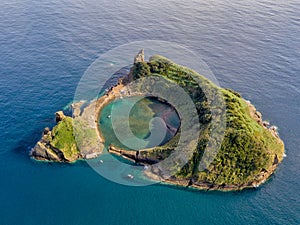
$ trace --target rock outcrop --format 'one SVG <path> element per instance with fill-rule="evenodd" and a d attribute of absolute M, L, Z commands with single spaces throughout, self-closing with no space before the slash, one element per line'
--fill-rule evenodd
<path fill-rule="evenodd" d="M 57 123 L 61 121 L 65 118 L 65 116 L 63 112 L 64 111 L 59 111 L 55 113 L 56 117 L 56 123 Z"/>
<path fill-rule="evenodd" d="M 55 117 L 57 124 L 51 131 L 47 126 L 42 133 L 42 137 L 37 143 L 30 153 L 32 157 L 38 160 L 52 161 L 61 162 L 73 162 L 81 158 L 89 159 L 94 158 L 101 154 L 104 147 L 102 142 L 97 133 L 97 124 L 95 121 L 95 119 L 90 116 L 94 111 L 91 112 L 87 111 L 82 115 L 80 113 L 80 107 L 83 102 L 79 103 L 75 106 L 79 106 L 75 109 L 79 112 L 76 112 L 76 116 L 73 115 L 74 118 L 67 116 L 66 117 L 62 111 L 55 112 Z"/>
<path fill-rule="evenodd" d="M 70 161 L 66 159 L 63 152 L 60 149 L 53 147 L 47 139 L 47 138 L 43 136 L 40 141 L 38 141 L 34 148 L 33 148 L 31 152 L 31 156 L 38 160 L 43 160 L 61 162 L 66 162 Z"/>
<path fill-rule="evenodd" d="M 62 135 L 69 135 L 65 133 L 69 132 L 72 136 L 73 133 L 72 126 L 72 118 L 65 116 L 62 111 L 55 112 L 55 117 L 57 124 L 52 131 L 47 126 L 43 131 L 41 139 L 37 143 L 31 151 L 31 156 L 37 160 L 41 160 L 61 162 L 72 162 L 76 160 L 81 157 L 80 153 L 77 149 L 76 143 L 72 143 L 72 139 L 70 142 L 67 142 L 60 137 L 57 136 Z M 59 129 L 58 135 L 56 134 Z M 60 134 L 61 131 L 64 134 Z"/>
<path fill-rule="evenodd" d="M 32 157 L 33 157 L 38 160 L 44 160 L 62 162 L 66 162 L 68 161 L 61 150 L 52 146 L 50 142 L 53 137 L 52 138 L 52 133 L 50 129 L 47 127 L 46 127 L 43 132 L 42 137 L 37 143 L 30 153 Z"/>
<path fill-rule="evenodd" d="M 141 49 L 137 55 L 135 56 L 134 60 L 134 64 L 138 63 L 139 62 L 144 62 L 144 49 Z"/>
<path fill-rule="evenodd" d="M 73 113 L 73 117 L 79 117 L 81 114 L 82 113 L 81 109 L 82 105 L 86 102 L 84 101 L 78 101 L 80 102 L 75 102 L 71 104 L 71 106 Z"/>
<path fill-rule="evenodd" d="M 123 157 L 123 158 L 133 162 L 136 163 L 144 165 L 151 165 L 159 162 L 160 161 L 156 158 L 151 157 L 147 157 L 147 149 L 139 150 L 136 151 L 132 150 L 125 150 L 117 147 L 113 145 L 110 145 L 108 149 L 108 151 L 109 153 Z"/>

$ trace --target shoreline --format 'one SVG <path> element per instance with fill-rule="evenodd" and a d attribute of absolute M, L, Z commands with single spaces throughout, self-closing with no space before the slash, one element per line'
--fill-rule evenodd
<path fill-rule="evenodd" d="M 151 166 L 157 163 L 162 159 L 161 155 L 152 155 L 147 153 L 153 148 L 132 151 L 119 148 L 110 144 L 107 150 L 109 154 L 117 155 L 134 163 L 147 166 L 147 169 L 143 172 L 146 178 L 168 184 L 187 188 L 189 187 L 201 190 L 237 191 L 249 188 L 255 188 L 267 181 L 272 175 L 283 158 L 284 152 L 284 144 L 278 135 L 276 126 L 271 126 L 269 122 L 262 120 L 262 114 L 248 101 L 239 96 L 243 102 L 239 103 L 243 109 L 243 113 L 247 114 L 251 120 L 271 134 L 262 133 L 265 135 L 274 137 L 274 143 L 280 145 L 280 151 L 273 152 L 269 152 L 268 164 L 263 167 L 252 175 L 247 175 L 246 179 L 243 179 L 244 183 L 240 181 L 235 184 L 227 184 L 223 183 L 215 184 L 216 179 L 205 182 L 205 178 L 200 178 L 193 172 L 186 175 L 187 179 L 174 176 L 166 178 L 160 170 Z M 105 140 L 99 125 L 100 117 L 101 112 L 105 106 L 109 104 L 117 98 L 145 95 L 141 93 L 132 91 L 129 87 L 125 86 L 133 79 L 133 69 L 129 73 L 119 79 L 117 84 L 111 87 L 105 94 L 90 102 L 78 101 L 80 102 L 74 102 L 71 106 L 73 110 L 72 117 L 67 120 L 72 120 L 74 129 L 74 120 L 78 125 L 79 133 L 85 133 L 85 128 L 92 132 L 94 136 L 83 135 L 80 140 L 84 144 L 76 142 L 78 153 L 70 159 L 65 159 L 65 153 L 57 148 L 58 155 L 52 152 L 54 148 L 51 143 L 46 138 L 52 135 L 51 131 L 44 132 L 42 138 L 35 147 L 35 151 L 39 151 L 42 155 L 32 154 L 35 159 L 39 160 L 63 162 L 74 162 L 81 159 L 89 159 L 96 158 L 103 152 Z M 61 117 L 56 117 L 57 123 L 65 120 L 61 119 L 67 117 L 61 111 L 55 114 L 62 113 Z M 170 104 L 166 100 L 157 98 L 161 101 Z M 91 140 L 97 142 L 92 142 L 94 145 L 89 144 Z M 172 151 L 166 148 L 163 150 Z M 192 169 L 194 171 L 196 163 Z M 86 104 L 82 110 L 81 107 Z M 217 176 L 221 175 L 220 171 Z M 35 153 L 32 149 L 32 153 Z M 196 179 L 201 181 L 193 180 Z"/>
<path fill-rule="evenodd" d="M 104 144 L 105 140 L 99 126 L 98 126 L 101 110 L 107 105 L 116 99 L 122 97 L 136 96 L 139 93 L 129 94 L 128 88 L 120 81 L 103 95 L 99 98 L 91 102 L 81 111 L 80 108 L 84 102 L 83 101 L 77 102 L 72 104 L 73 114 L 73 118 L 82 118 L 88 121 L 89 126 L 94 128 L 98 136 L 101 143 Z M 215 185 L 211 183 L 199 182 L 195 182 L 191 179 L 172 179 L 168 178 L 166 179 L 150 171 L 143 171 L 144 174 L 147 179 L 158 181 L 164 184 L 186 188 L 193 188 L 197 190 L 210 191 L 238 191 L 251 188 L 256 188 L 267 181 L 275 171 L 280 162 L 278 161 L 271 166 L 267 171 L 261 173 L 257 179 L 250 183 L 239 185 Z M 108 149 L 108 153 L 117 155 L 131 162 L 149 166 L 150 165 L 156 163 L 155 160 L 144 159 L 138 158 L 138 152 L 148 151 L 145 148 L 138 151 L 133 151 L 121 149 L 114 146 L 110 145 Z M 283 143 L 278 134 L 276 129 L 267 122 L 262 120 L 262 116 L 249 101 L 245 100 L 245 101 L 248 106 L 251 117 L 257 121 L 262 127 L 272 133 L 275 138 L 282 143 Z M 94 153 L 84 156 L 80 154 L 75 160 L 66 162 L 73 163 L 80 160 L 96 158 L 103 152 L 95 154 Z M 42 161 L 51 161 L 44 158 L 38 157 L 34 157 L 35 160 Z"/>
<path fill-rule="evenodd" d="M 145 175 L 148 179 L 157 181 L 165 185 L 170 185 L 185 188 L 192 188 L 197 190 L 208 191 L 219 191 L 226 192 L 237 191 L 241 191 L 247 189 L 257 188 L 261 185 L 265 183 L 274 173 L 278 165 L 279 164 L 276 164 L 272 166 L 271 170 L 262 174 L 259 180 L 254 181 L 250 183 L 239 185 L 215 185 L 210 183 L 202 182 L 195 182 L 191 179 L 189 180 L 169 179 L 165 179 L 151 172 L 145 171 L 144 172 Z"/>
<path fill-rule="evenodd" d="M 173 185 L 188 188 L 194 188 L 198 190 L 213 191 L 240 191 L 244 189 L 256 188 L 267 181 L 273 174 L 281 161 L 278 160 L 278 156 L 276 155 L 272 166 L 265 171 L 261 172 L 257 178 L 253 181 L 245 184 L 239 185 L 215 185 L 211 183 L 199 182 L 195 182 L 191 179 L 172 179 L 168 178 L 166 179 L 156 174 L 151 171 L 143 171 L 144 174 L 148 179 L 158 181 L 169 185 Z M 147 151 L 146 149 L 142 149 L 138 151 L 132 151 L 123 149 L 110 145 L 108 151 L 109 153 L 114 154 L 132 162 L 151 167 L 151 163 L 145 163 L 145 160 L 139 157 L 139 152 Z M 245 100 L 248 106 L 251 117 L 257 121 L 260 125 L 274 136 L 278 142 L 282 143 L 284 148 L 284 144 L 278 135 L 277 130 L 272 127 L 276 127 L 271 125 L 265 121 L 262 121 L 262 116 L 260 112 L 249 102 Z"/>

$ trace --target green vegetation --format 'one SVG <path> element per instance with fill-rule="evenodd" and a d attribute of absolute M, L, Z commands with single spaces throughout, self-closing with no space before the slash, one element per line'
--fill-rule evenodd
<path fill-rule="evenodd" d="M 76 143 L 73 131 L 73 119 L 70 117 L 66 117 L 56 125 L 53 129 L 51 133 L 51 137 L 49 136 L 48 138 L 52 146 L 59 149 L 63 152 L 65 158 L 69 161 L 74 161 L 77 157 L 78 159 L 79 151 L 76 144 Z"/>
<path fill-rule="evenodd" d="M 281 161 L 284 149 L 283 143 L 278 139 L 273 136 L 273 134 L 261 125 L 251 116 L 249 107 L 245 101 L 239 94 L 231 90 L 219 88 L 207 79 L 198 74 L 194 71 L 178 65 L 163 57 L 159 56 L 152 56 L 149 62 L 137 62 L 132 69 L 131 78 L 133 80 L 150 75 L 161 76 L 179 85 L 189 94 L 195 105 L 198 113 L 201 126 L 201 130 L 197 147 L 194 151 L 193 156 L 184 167 L 179 169 L 174 178 L 192 179 L 197 182 L 207 183 L 215 185 L 233 185 L 238 186 L 256 181 L 262 173 L 271 170 L 272 166 L 277 163 L 275 158 Z M 198 169 L 200 161 L 206 151 L 211 132 L 215 125 L 211 122 L 213 110 L 219 110 L 217 104 L 209 104 L 207 100 L 207 96 L 212 96 L 222 94 L 225 101 L 226 106 L 226 127 L 225 136 L 220 146 L 220 149 L 213 162 L 203 171 Z M 174 149 L 178 141 L 178 136 L 180 133 L 169 142 L 163 146 L 158 147 L 142 152 L 145 157 L 155 158 L 160 160 L 166 158 Z M 214 119 L 221 120 L 221 110 Z M 215 138 L 215 142 L 224 134 L 219 133 Z M 197 84 L 200 83 L 201 88 Z"/>
<path fill-rule="evenodd" d="M 255 111 L 238 93 L 228 89 L 220 88 L 207 79 L 190 69 L 176 64 L 162 56 L 152 56 L 149 62 L 138 62 L 134 64 L 128 80 L 134 80 L 149 76 L 160 76 L 170 81 L 169 88 L 173 85 L 179 85 L 191 98 L 196 108 L 200 125 L 200 135 L 189 142 L 184 142 L 185 149 L 181 151 L 192 151 L 192 155 L 183 167 L 175 168 L 177 172 L 172 178 L 191 180 L 195 183 L 202 183 L 220 186 L 240 186 L 254 183 L 260 180 L 263 174 L 273 171 L 276 166 L 282 159 L 284 151 L 283 142 L 270 131 L 261 125 L 260 119 L 254 117 Z M 43 137 L 46 144 L 50 144 L 53 148 L 47 150 L 55 158 L 57 154 L 56 149 L 60 150 L 67 161 L 74 161 L 81 156 L 96 152 L 101 152 L 100 143 L 95 129 L 89 126 L 79 118 L 66 117 Z M 139 157 L 152 162 L 156 162 L 167 158 L 175 149 L 181 137 L 181 130 L 187 130 L 181 127 L 175 136 L 165 145 L 139 151 Z M 145 101 L 140 105 L 146 109 L 142 114 L 135 107 L 131 112 L 133 116 L 130 122 L 131 127 L 143 127 L 143 136 L 148 133 L 148 119 L 153 113 Z M 184 136 L 190 137 L 197 132 L 194 122 L 186 121 L 188 133 Z M 151 84 L 145 82 L 139 85 L 135 91 L 142 92 L 151 88 Z M 212 155 L 209 150 L 219 146 L 217 155 Z M 226 126 L 224 132 L 218 127 L 222 120 Z M 170 97 L 177 98 L 176 93 L 170 93 Z M 91 146 L 99 146 L 99 150 L 91 149 Z M 41 157 L 49 157 L 43 153 Z M 186 107 L 187 103 L 180 106 Z M 224 107 L 220 106 L 223 101 Z M 42 150 L 38 146 L 37 150 Z M 211 163 L 210 158 L 214 158 Z M 109 133 L 114 134 L 108 130 Z"/>
<path fill-rule="evenodd" d="M 259 177 L 260 173 L 268 170 L 274 164 L 275 154 L 282 160 L 283 150 L 283 144 L 276 139 L 273 135 L 254 120 L 250 115 L 248 106 L 242 98 L 232 93 L 231 91 L 222 89 L 226 101 L 227 111 L 226 123 L 227 123 L 225 136 L 219 152 L 213 163 L 209 167 L 208 171 L 201 172 L 194 174 L 196 180 L 215 184 L 219 185 L 228 184 L 240 185 L 251 182 Z"/>
<path fill-rule="evenodd" d="M 97 155 L 101 153 L 103 148 L 103 144 L 101 143 L 95 128 L 88 125 L 86 121 L 79 117 L 74 118 L 66 116 L 62 114 L 61 120 L 53 127 L 52 131 L 45 130 L 42 138 L 37 144 L 31 154 L 38 159 L 50 160 L 54 161 L 63 162 L 73 162 L 80 158 L 86 158 Z"/>

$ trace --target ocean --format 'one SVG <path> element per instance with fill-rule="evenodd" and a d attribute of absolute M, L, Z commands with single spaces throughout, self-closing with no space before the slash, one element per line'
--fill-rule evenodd
<path fill-rule="evenodd" d="M 151 1 L 121 0 L 112 1 L 104 0 L 76 0 L 44 1 L 13 0 L 0 2 L 0 183 L 0 225 L 70 224 L 74 225 L 165 224 L 300 224 L 300 168 L 299 139 L 300 114 L 300 2 L 296 0 L 253 0 L 237 1 L 220 0 L 204 1 L 155 0 Z M 77 84 L 89 65 L 105 52 L 126 43 L 144 40 L 159 40 L 173 42 L 183 45 L 200 56 L 213 72 L 222 87 L 231 88 L 241 93 L 243 97 L 250 100 L 263 115 L 265 119 L 279 127 L 279 133 L 285 144 L 287 157 L 283 161 L 269 181 L 256 189 L 230 193 L 195 191 L 162 184 L 140 187 L 125 186 L 111 182 L 100 176 L 84 161 L 72 164 L 63 164 L 36 162 L 29 157 L 29 151 L 39 139 L 44 127 L 54 125 L 54 113 L 66 107 L 73 99 Z"/>

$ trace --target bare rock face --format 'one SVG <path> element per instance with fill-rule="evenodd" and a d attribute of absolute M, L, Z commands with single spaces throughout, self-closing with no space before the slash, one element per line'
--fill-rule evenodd
<path fill-rule="evenodd" d="M 31 154 L 35 159 L 42 160 L 54 161 L 59 162 L 63 162 L 67 161 L 64 157 L 63 153 L 61 152 L 57 149 L 52 148 L 52 146 L 47 143 L 47 141 L 42 139 L 42 140 L 39 141 L 31 152 Z"/>
<path fill-rule="evenodd" d="M 68 161 L 64 156 L 63 152 L 56 148 L 51 145 L 50 142 L 52 138 L 51 134 L 51 130 L 47 127 L 46 127 L 43 132 L 42 137 L 37 143 L 31 151 L 30 155 L 36 159 L 41 160 L 53 161 L 60 162 L 64 162 Z"/>
<path fill-rule="evenodd" d="M 63 112 L 64 111 L 59 111 L 55 113 L 56 119 L 56 123 L 60 122 L 61 121 L 65 118 L 65 116 Z"/>
<path fill-rule="evenodd" d="M 139 62 L 144 62 L 144 49 L 141 49 L 137 55 L 135 56 L 134 60 L 134 64 L 138 63 Z"/>
<path fill-rule="evenodd" d="M 51 132 L 50 128 L 48 127 L 46 127 L 43 132 L 43 135 L 47 135 L 50 131 Z"/>
<path fill-rule="evenodd" d="M 71 107 L 73 111 L 73 118 L 78 117 L 81 115 L 82 111 L 81 110 L 81 106 L 86 102 L 84 101 L 78 101 L 80 102 L 75 102 L 71 104 Z"/>

